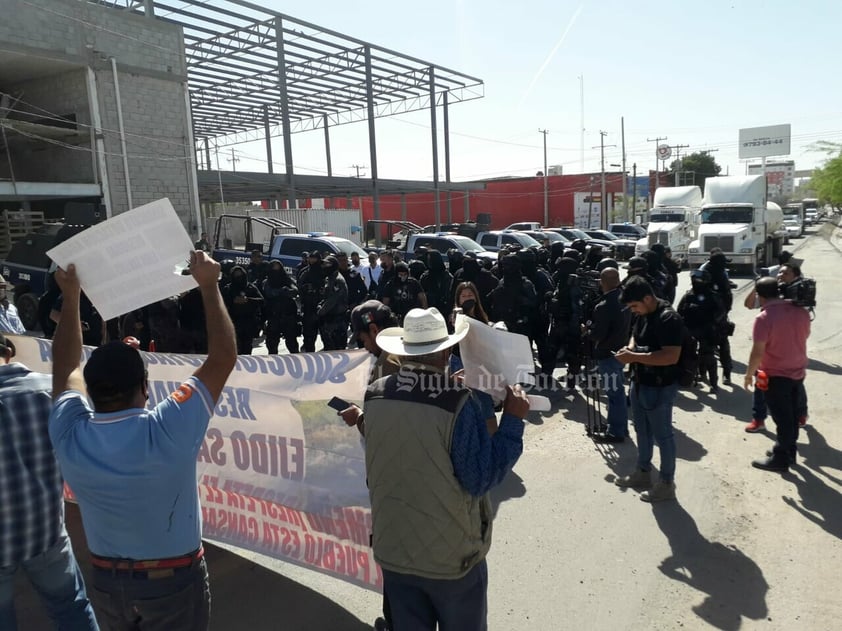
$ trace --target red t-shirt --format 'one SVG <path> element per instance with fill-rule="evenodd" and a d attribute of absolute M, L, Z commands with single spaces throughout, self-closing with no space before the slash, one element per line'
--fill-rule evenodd
<path fill-rule="evenodd" d="M 807 310 L 782 300 L 773 300 L 766 303 L 761 312 L 756 316 L 753 328 L 753 341 L 766 344 L 765 351 L 760 363 L 760 369 L 764 370 L 768 376 L 778 376 L 799 380 L 805 377 L 808 360 L 806 349 L 806 343 L 810 333 L 810 318 Z"/>

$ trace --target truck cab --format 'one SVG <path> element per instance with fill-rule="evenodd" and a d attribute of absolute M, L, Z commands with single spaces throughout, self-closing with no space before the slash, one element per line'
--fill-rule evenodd
<path fill-rule="evenodd" d="M 701 211 L 698 238 L 690 244 L 689 261 L 691 267 L 698 267 L 706 261 L 712 248 L 720 248 L 733 265 L 746 273 L 754 273 L 758 268 L 771 265 L 782 250 L 786 235 L 781 208 L 772 202 L 766 202 L 766 182 L 762 175 L 750 176 L 725 176 L 706 179 L 706 189 Z"/>
<path fill-rule="evenodd" d="M 685 186 L 683 187 L 661 187 L 656 190 L 645 237 L 638 240 L 635 249 L 635 254 L 639 255 L 656 243 L 670 248 L 674 260 L 681 265 L 688 263 L 688 253 L 690 245 L 696 237 L 702 200 L 701 188 L 697 186 Z"/>

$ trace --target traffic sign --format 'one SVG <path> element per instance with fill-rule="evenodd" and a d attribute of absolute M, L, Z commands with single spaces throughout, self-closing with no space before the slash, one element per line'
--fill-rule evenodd
<path fill-rule="evenodd" d="M 658 145 L 657 150 L 656 149 L 658 159 L 662 160 L 666 160 L 670 158 L 672 154 L 672 150 L 670 146 L 665 144 L 660 144 L 662 145 Z"/>

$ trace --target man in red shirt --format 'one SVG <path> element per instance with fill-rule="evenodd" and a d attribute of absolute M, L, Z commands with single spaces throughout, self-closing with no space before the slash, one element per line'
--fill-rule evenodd
<path fill-rule="evenodd" d="M 751 462 L 754 467 L 765 470 L 783 472 L 795 463 L 796 445 L 799 430 L 797 404 L 805 375 L 808 361 L 806 343 L 810 333 L 810 317 L 805 309 L 780 298 L 777 279 L 765 276 L 756 282 L 755 288 L 760 304 L 761 311 L 755 319 L 753 330 L 753 344 L 744 381 L 746 389 L 750 389 L 753 376 L 758 369 L 764 371 L 768 377 L 766 399 L 769 410 L 776 425 L 777 440 L 769 457 Z"/>

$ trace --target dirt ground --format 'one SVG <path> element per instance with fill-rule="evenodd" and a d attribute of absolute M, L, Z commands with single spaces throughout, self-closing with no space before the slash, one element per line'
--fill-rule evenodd
<path fill-rule="evenodd" d="M 804 261 L 804 274 L 817 278 L 819 303 L 809 342 L 810 364 L 806 381 L 811 419 L 799 439 L 799 462 L 791 472 L 783 475 L 753 469 L 749 463 L 771 447 L 774 427 L 770 418 L 765 433 L 747 434 L 742 429 L 751 417 L 751 396 L 740 387 L 750 347 L 751 323 L 755 314 L 741 306 L 750 281 L 742 278 L 731 317 L 738 325 L 731 344 L 735 361 L 734 386 L 723 386 L 715 397 L 701 390 L 680 394 L 674 411 L 678 453 L 677 501 L 651 506 L 613 485 L 613 479 L 634 467 L 636 448 L 630 442 L 614 446 L 595 445 L 584 433 L 586 406 L 581 394 L 554 393 L 552 413 L 531 414 L 524 441 L 524 453 L 511 475 L 493 492 L 497 513 L 489 562 L 489 628 L 493 630 L 534 630 L 787 629 L 825 630 L 842 628 L 842 542 L 842 426 L 838 421 L 837 387 L 842 391 L 842 292 L 836 274 L 842 267 L 842 236 L 826 223 L 790 245 Z M 213 594 L 213 630 L 369 630 L 381 604 L 378 594 L 262 556 L 211 546 L 208 554 Z M 22 583 L 18 597 L 21 628 L 30 631 L 49 629 L 30 590 Z M 85 554 L 76 508 L 69 508 L 68 524 L 84 560 Z"/>

